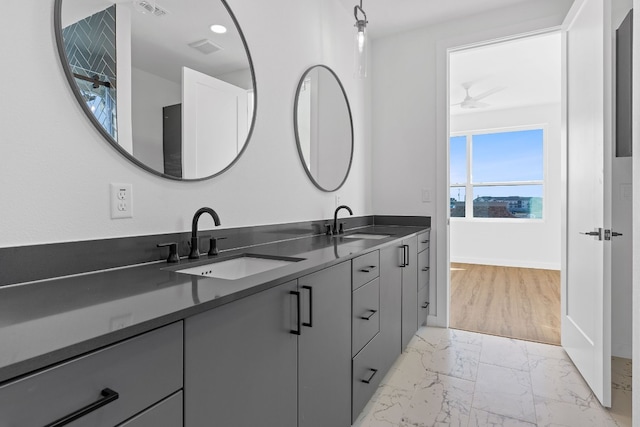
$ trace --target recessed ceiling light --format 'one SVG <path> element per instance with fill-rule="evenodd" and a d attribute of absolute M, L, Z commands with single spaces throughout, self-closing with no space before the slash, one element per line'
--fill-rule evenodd
<path fill-rule="evenodd" d="M 227 32 L 227 28 L 225 26 L 217 24 L 215 24 L 210 26 L 211 31 L 218 34 L 222 34 Z"/>

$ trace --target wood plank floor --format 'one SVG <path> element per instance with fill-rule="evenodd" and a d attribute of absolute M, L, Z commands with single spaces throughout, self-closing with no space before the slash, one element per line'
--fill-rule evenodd
<path fill-rule="evenodd" d="M 451 263 L 451 281 L 450 326 L 453 328 L 513 338 L 559 345 L 560 341 L 560 271 L 455 263 Z"/>

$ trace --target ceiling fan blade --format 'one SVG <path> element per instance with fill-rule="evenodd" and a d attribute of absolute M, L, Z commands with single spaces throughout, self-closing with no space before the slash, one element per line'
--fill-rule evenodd
<path fill-rule="evenodd" d="M 472 109 L 485 108 L 490 106 L 490 104 L 484 102 L 480 102 L 474 99 L 462 102 L 460 106 L 464 109 Z"/>
<path fill-rule="evenodd" d="M 506 89 L 506 86 L 498 86 L 483 93 L 472 97 L 474 100 L 478 101 L 503 90 Z"/>

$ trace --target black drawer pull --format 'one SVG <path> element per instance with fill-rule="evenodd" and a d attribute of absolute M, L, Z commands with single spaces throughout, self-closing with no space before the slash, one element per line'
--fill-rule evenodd
<path fill-rule="evenodd" d="M 301 324 L 304 326 L 309 327 L 313 327 L 313 290 L 311 286 L 302 286 L 302 289 L 305 289 L 309 291 L 309 322 L 305 322 Z"/>
<path fill-rule="evenodd" d="M 429 302 L 425 302 L 422 306 L 423 309 L 427 309 L 429 305 Z"/>
<path fill-rule="evenodd" d="M 106 405 L 113 401 L 117 400 L 120 394 L 108 388 L 106 388 L 101 391 L 101 398 L 94 402 L 76 411 L 45 426 L 46 427 L 61 427 L 66 425 L 96 410 L 101 407 Z"/>
<path fill-rule="evenodd" d="M 422 271 L 425 272 L 429 271 L 429 267 L 426 267 L 422 268 Z"/>
<path fill-rule="evenodd" d="M 377 312 L 377 310 L 367 310 L 371 313 L 367 316 L 361 316 L 361 319 L 364 320 L 370 320 Z"/>
<path fill-rule="evenodd" d="M 368 273 L 372 270 L 376 269 L 376 266 L 370 266 L 360 269 L 360 272 Z"/>
<path fill-rule="evenodd" d="M 420 242 L 423 244 L 425 244 L 429 243 L 429 240 L 425 240 Z"/>
<path fill-rule="evenodd" d="M 290 291 L 290 295 L 292 295 L 296 296 L 297 304 L 297 330 L 292 329 L 290 332 L 293 334 L 297 335 L 301 335 L 301 303 L 300 292 L 296 291 Z"/>
<path fill-rule="evenodd" d="M 362 379 L 361 381 L 364 383 L 369 384 L 373 379 L 379 370 L 371 368 L 369 369 L 372 373 L 371 376 L 367 379 Z"/>

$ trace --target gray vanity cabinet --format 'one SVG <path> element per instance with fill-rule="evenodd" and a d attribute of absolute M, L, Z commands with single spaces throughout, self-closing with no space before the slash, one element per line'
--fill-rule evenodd
<path fill-rule="evenodd" d="M 400 265 L 403 248 L 399 243 L 380 249 L 380 331 L 379 335 L 376 339 L 382 341 L 380 346 L 382 353 L 380 357 L 380 362 L 383 372 L 387 371 L 395 361 L 401 353 L 402 339 L 402 269 Z"/>
<path fill-rule="evenodd" d="M 351 425 L 351 291 L 351 262 L 344 262 L 337 265 L 297 279 L 301 300 L 301 333 L 298 338 L 298 391 L 299 427 L 347 427 Z M 267 426 L 263 422 L 255 425 Z"/>
<path fill-rule="evenodd" d="M 185 427 L 238 426 L 288 427 L 346 427 L 350 425 L 351 359 L 351 275 L 350 262 L 345 262 L 273 288 L 186 319 L 185 326 Z"/>
<path fill-rule="evenodd" d="M 417 256 L 418 238 L 415 236 L 402 240 L 403 252 L 400 263 L 402 275 L 402 342 L 401 347 L 403 351 L 417 330 L 418 324 L 418 311 L 417 307 L 418 289 L 418 267 Z"/>
<path fill-rule="evenodd" d="M 293 281 L 185 319 L 185 427 L 236 426 L 297 427 L 297 351 L 298 337 L 290 332 L 295 325 L 297 301 L 291 293 L 296 291 L 297 283 Z"/>
<path fill-rule="evenodd" d="M 428 231 L 418 235 L 418 252 L 417 256 L 418 262 L 418 298 L 417 302 L 418 318 L 418 327 L 419 327 L 425 324 L 429 313 L 430 305 L 429 301 L 430 297 L 430 235 L 429 231 Z"/>

